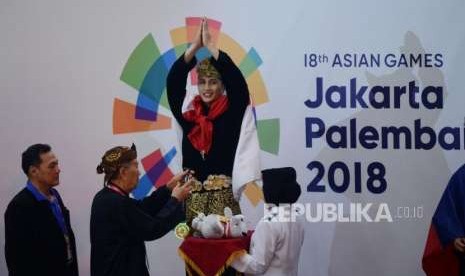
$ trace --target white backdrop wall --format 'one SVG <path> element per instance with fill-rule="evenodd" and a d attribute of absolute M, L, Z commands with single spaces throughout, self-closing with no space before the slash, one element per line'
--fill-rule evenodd
<path fill-rule="evenodd" d="M 93 195 L 101 188 L 102 178 L 94 172 L 102 152 L 115 145 L 128 145 L 134 141 L 143 145 L 145 154 L 158 148 L 166 153 L 175 134 L 170 130 L 114 135 L 112 127 L 114 97 L 135 103 L 137 94 L 119 79 L 122 71 L 131 53 L 143 38 L 151 33 L 162 53 L 171 49 L 170 30 L 184 26 L 186 17 L 206 16 L 222 23 L 221 29 L 246 49 L 255 48 L 263 62 L 259 68 L 270 101 L 257 107 L 257 119 L 280 118 L 279 154 L 262 153 L 263 168 L 278 166 L 295 166 L 302 189 L 301 203 L 343 203 L 346 209 L 352 203 L 388 204 L 393 222 L 308 222 L 300 262 L 300 275 L 422 275 L 421 258 L 428 228 L 437 203 L 450 176 L 465 160 L 463 73 L 464 69 L 465 27 L 463 16 L 464 1 L 294 1 L 285 3 L 281 1 L 108 1 L 22 1 L 1 0 L 0 5 L 0 150 L 0 209 L 3 214 L 9 201 L 25 184 L 26 179 L 20 168 L 20 154 L 29 145 L 39 142 L 50 143 L 59 158 L 62 171 L 59 190 L 71 212 L 72 224 L 77 240 L 80 274 L 89 276 L 90 256 L 89 227 L 90 208 Z M 414 134 L 414 121 L 420 119 L 422 126 L 429 126 L 438 133 L 445 127 L 459 128 L 459 149 L 447 150 L 437 144 L 429 150 L 407 149 L 402 139 L 397 150 L 390 139 L 386 148 L 365 149 L 358 140 L 355 147 L 333 149 L 324 137 L 313 139 L 311 148 L 306 143 L 306 117 L 320 118 L 327 128 L 333 125 L 348 126 L 351 119 L 355 119 L 359 130 L 364 127 L 405 126 Z M 411 107 L 406 97 L 402 98 L 400 108 L 389 107 L 384 109 L 364 108 L 331 108 L 325 103 L 316 108 L 308 108 L 303 102 L 315 98 L 317 77 L 323 78 L 325 89 L 332 85 L 349 87 L 350 79 L 357 78 L 357 86 L 404 86 L 414 80 L 421 92 L 426 86 L 442 87 L 443 107 L 432 109 Z M 170 233 L 161 239 L 147 244 L 151 275 L 184 275 L 183 265 L 177 254 L 178 240 Z M 388 53 L 398 57 L 403 53 L 441 55 L 435 66 L 412 66 L 388 67 L 382 60 Z M 350 175 L 349 188 L 340 194 L 329 187 L 328 168 L 338 160 L 348 167 Z M 368 55 L 381 54 L 380 66 L 331 66 L 335 56 L 354 53 Z M 375 195 L 367 189 L 368 165 L 378 161 L 385 169 L 386 190 Z M 320 162 L 327 170 L 318 185 L 327 187 L 324 192 L 307 191 L 309 184 L 316 176 L 316 171 L 306 167 L 312 161 Z M 255 206 L 243 202 L 252 229 L 262 211 L 262 204 Z M 305 55 L 310 58 L 310 54 L 325 55 L 331 62 L 305 67 Z M 405 218 L 397 216 L 399 208 L 424 212 L 422 216 Z M 355 193 L 355 163 L 361 164 L 361 193 Z M 3 249 L 0 253 L 0 275 L 7 275 Z M 175 172 L 180 169 L 178 153 L 169 167 Z M 341 169 L 336 171 L 334 183 L 342 183 Z M 0 223 L 0 244 L 4 244 L 4 224 Z M 161 107 L 161 113 L 170 116 L 169 111 Z M 445 140 L 451 144 L 454 137 L 448 135 Z"/>

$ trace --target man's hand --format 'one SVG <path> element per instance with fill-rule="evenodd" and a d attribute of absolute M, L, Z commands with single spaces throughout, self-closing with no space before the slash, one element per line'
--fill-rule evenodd
<path fill-rule="evenodd" d="M 197 50 L 203 47 L 202 40 L 202 27 L 203 21 L 206 19 L 202 19 L 201 23 L 195 35 L 191 45 Z"/>
<path fill-rule="evenodd" d="M 211 35 L 209 31 L 207 19 L 204 17 L 202 20 L 201 25 L 202 33 L 201 31 L 202 36 L 202 38 L 201 36 L 203 46 L 207 47 L 212 44 L 211 37 Z"/>
<path fill-rule="evenodd" d="M 184 184 L 181 184 L 181 182 L 177 182 L 179 183 L 174 187 L 171 195 L 175 198 L 180 202 L 184 201 L 191 193 L 192 188 L 194 181 L 192 178 L 191 180 L 190 180 Z"/>
<path fill-rule="evenodd" d="M 186 51 L 184 55 L 184 59 L 186 63 L 188 63 L 192 60 L 196 53 L 200 48 L 204 46 L 202 43 L 202 26 L 205 19 L 202 19 L 201 23 L 196 33 L 192 42 L 189 47 Z"/>
<path fill-rule="evenodd" d="M 169 190 L 172 191 L 174 187 L 179 183 L 177 182 L 181 183 L 185 182 L 185 178 L 188 177 L 189 177 L 194 174 L 194 171 L 186 169 L 180 173 L 174 176 L 166 185 Z"/>
<path fill-rule="evenodd" d="M 212 41 L 210 32 L 208 27 L 208 23 L 206 18 L 203 18 L 201 26 L 202 30 L 201 35 L 202 33 L 202 42 L 203 46 L 207 47 L 207 48 L 214 58 L 217 60 L 219 55 L 219 51 L 218 48 L 215 47 L 213 41 Z"/>
<path fill-rule="evenodd" d="M 454 248 L 458 251 L 462 253 L 464 253 L 465 251 L 465 238 L 456 238 L 454 241 Z"/>

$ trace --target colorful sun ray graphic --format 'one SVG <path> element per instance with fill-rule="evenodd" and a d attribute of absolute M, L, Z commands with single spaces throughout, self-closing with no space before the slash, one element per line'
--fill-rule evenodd
<path fill-rule="evenodd" d="M 113 134 L 119 134 L 140 133 L 172 129 L 172 114 L 160 114 L 159 109 L 160 105 L 169 110 L 166 92 L 166 78 L 170 68 L 177 58 L 182 55 L 187 48 L 201 22 L 202 17 L 187 17 L 185 21 L 185 26 L 170 30 L 170 35 L 173 47 L 162 54 L 152 34 L 148 34 L 135 48 L 126 62 L 120 78 L 123 82 L 138 91 L 137 100 L 135 104 L 115 98 L 113 105 Z M 226 52 L 239 67 L 248 84 L 254 111 L 261 150 L 275 155 L 279 154 L 280 128 L 280 122 L 278 118 L 264 119 L 257 119 L 255 107 L 265 104 L 270 101 L 261 75 L 258 69 L 263 63 L 257 51 L 252 47 L 247 51 L 234 39 L 221 31 L 222 22 L 208 19 L 209 26 L 213 41 L 218 47 Z M 138 186 L 133 192 L 133 196 L 139 199 L 145 197 L 153 187 L 158 188 L 169 180 L 173 175 L 169 165 L 177 153 L 176 148 L 171 144 L 171 149 L 164 155 L 160 147 L 141 159 L 145 173 L 140 179 Z M 244 193 L 255 207 L 263 198 L 260 188 L 254 184 L 249 184 Z M 196 55 L 197 60 L 201 60 L 209 56 L 207 49 L 201 49 Z M 197 85 L 197 77 L 194 69 L 190 73 L 191 85 Z"/>

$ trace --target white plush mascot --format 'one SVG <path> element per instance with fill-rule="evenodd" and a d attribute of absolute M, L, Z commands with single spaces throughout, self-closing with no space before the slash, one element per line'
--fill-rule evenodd
<path fill-rule="evenodd" d="M 196 234 L 208 239 L 231 238 L 236 238 L 247 235 L 247 229 L 244 216 L 242 215 L 233 215 L 231 210 L 229 207 L 225 207 L 224 212 L 224 216 L 213 214 L 206 216 L 203 213 L 199 213 L 196 218 L 193 219 L 192 224 L 193 229 L 196 230 Z"/>

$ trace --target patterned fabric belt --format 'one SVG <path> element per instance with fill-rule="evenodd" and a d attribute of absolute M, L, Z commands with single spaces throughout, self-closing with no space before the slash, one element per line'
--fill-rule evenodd
<path fill-rule="evenodd" d="M 231 177 L 223 175 L 209 175 L 204 182 L 196 181 L 191 194 L 186 201 L 186 223 L 190 226 L 193 219 L 200 211 L 206 215 L 213 214 L 224 215 L 224 207 L 230 207 L 234 215 L 242 213 L 238 202 L 234 199 L 232 191 L 232 184 Z"/>
<path fill-rule="evenodd" d="M 200 192 L 205 191 L 214 191 L 226 189 L 230 188 L 232 185 L 232 181 L 231 177 L 224 175 L 209 175 L 205 181 L 203 183 L 197 180 L 194 180 L 193 188 L 192 189 L 192 193 Z"/>

